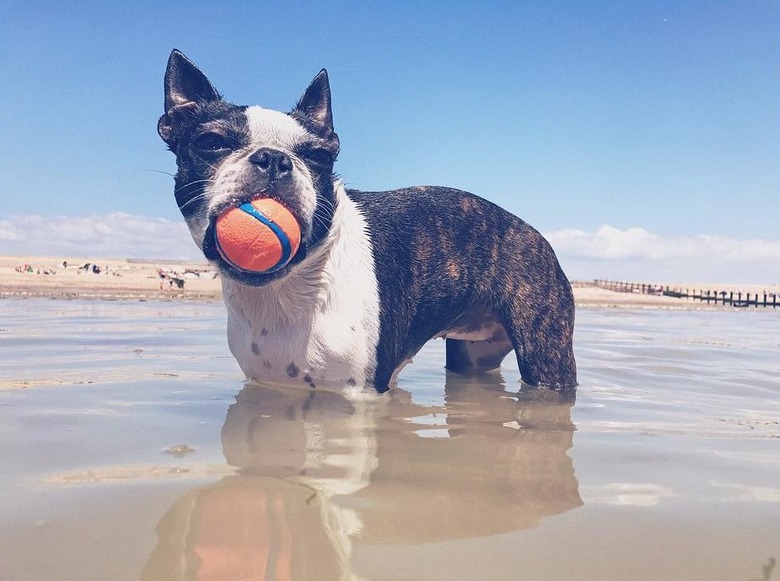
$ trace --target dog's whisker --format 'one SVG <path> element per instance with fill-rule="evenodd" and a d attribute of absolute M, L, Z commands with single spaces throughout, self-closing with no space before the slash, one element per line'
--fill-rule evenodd
<path fill-rule="evenodd" d="M 319 216 L 315 215 L 313 219 L 314 224 L 317 224 L 326 229 L 328 228 L 328 223 L 324 219 Z"/>
<path fill-rule="evenodd" d="M 183 210 L 188 206 L 191 204 L 195 203 L 207 198 L 207 196 L 204 192 L 190 199 L 181 206 L 180 209 Z"/>
<path fill-rule="evenodd" d="M 163 174 L 164 175 L 175 178 L 175 174 L 167 171 L 154 169 L 145 169 L 141 171 L 147 172 Z"/>
<path fill-rule="evenodd" d="M 325 228 L 328 228 L 329 224 L 332 220 L 332 218 L 335 212 L 335 206 L 331 205 L 326 207 L 324 212 L 321 207 L 315 211 L 313 215 L 313 221 L 318 223 Z"/>
<path fill-rule="evenodd" d="M 174 190 L 174 193 L 177 193 L 186 188 L 189 188 L 197 185 L 204 184 L 213 183 L 213 178 L 209 178 L 205 179 L 194 180 L 185 184 Z"/>
<path fill-rule="evenodd" d="M 327 198 L 322 196 L 317 196 L 317 205 L 312 217 L 313 223 L 320 226 L 326 231 L 329 227 L 336 210 L 336 206 L 334 202 Z"/>
<path fill-rule="evenodd" d="M 318 210 L 323 209 L 327 211 L 332 214 L 335 213 L 336 208 L 335 204 L 331 201 L 325 198 L 318 198 Z"/>

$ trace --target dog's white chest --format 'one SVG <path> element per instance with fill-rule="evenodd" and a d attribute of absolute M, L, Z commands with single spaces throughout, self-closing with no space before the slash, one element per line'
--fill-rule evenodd
<path fill-rule="evenodd" d="M 363 217 L 344 195 L 334 217 L 334 227 L 328 240 L 317 255 L 309 257 L 285 278 L 263 287 L 250 287 L 227 280 L 223 283 L 224 298 L 228 311 L 228 341 L 230 349 L 249 379 L 273 384 L 336 388 L 367 385 L 376 367 L 376 349 L 379 337 L 379 310 L 378 293 L 370 242 L 366 234 Z"/>
<path fill-rule="evenodd" d="M 278 319 L 261 309 L 255 309 L 248 305 L 238 308 L 234 305 L 228 305 L 228 341 L 231 351 L 248 378 L 277 385 L 306 385 L 313 388 L 318 386 L 339 387 L 365 385 L 368 377 L 375 367 L 376 340 L 372 337 L 366 322 L 352 312 L 335 310 L 314 314 L 309 321 L 289 320 Z"/>

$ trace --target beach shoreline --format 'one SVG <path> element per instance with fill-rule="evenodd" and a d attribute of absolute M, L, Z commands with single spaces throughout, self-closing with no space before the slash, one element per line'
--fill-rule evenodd
<path fill-rule="evenodd" d="M 49 298 L 53 299 L 140 300 L 195 300 L 216 301 L 221 300 L 221 282 L 214 269 L 206 262 L 146 259 L 93 259 L 82 257 L 18 257 L 0 256 L 0 298 Z"/>
<path fill-rule="evenodd" d="M 220 301 L 222 296 L 220 277 L 208 262 L 155 259 L 91 259 L 83 257 L 34 257 L 0 256 L 0 298 L 31 298 L 146 301 Z M 572 281 L 577 308 L 619 308 L 680 310 L 735 309 L 729 305 L 716 305 L 696 300 L 668 296 L 617 291 L 596 286 L 593 281 Z M 779 293 L 777 285 L 720 285 L 673 282 L 661 285 L 676 288 L 720 291 L 727 290 L 745 293 Z"/>

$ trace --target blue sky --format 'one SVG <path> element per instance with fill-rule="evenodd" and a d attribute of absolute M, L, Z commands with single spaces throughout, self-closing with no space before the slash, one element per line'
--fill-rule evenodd
<path fill-rule="evenodd" d="M 579 277 L 688 276 L 780 283 L 780 17 L 776 1 L 454 2 L 90 2 L 66 3 L 0 0 L 0 254 L 151 252 L 148 224 L 160 224 L 160 251 L 171 251 L 182 226 L 171 192 L 174 160 L 156 134 L 156 120 L 162 112 L 162 78 L 169 51 L 176 46 L 195 61 L 229 101 L 288 110 L 321 67 L 330 73 L 336 127 L 343 147 L 336 169 L 351 187 L 373 190 L 416 184 L 442 184 L 469 190 L 501 204 L 550 236 L 564 264 Z M 176 251 L 195 253 L 186 233 Z M 703 248 L 720 248 L 721 261 Z"/>

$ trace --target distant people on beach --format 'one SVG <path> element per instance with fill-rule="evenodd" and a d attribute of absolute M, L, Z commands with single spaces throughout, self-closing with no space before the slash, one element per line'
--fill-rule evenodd
<path fill-rule="evenodd" d="M 80 267 L 80 270 L 84 270 L 86 272 L 91 272 L 94 274 L 109 274 L 109 267 L 105 266 L 101 268 L 97 263 L 86 263 Z M 116 273 L 113 274 L 117 275 Z"/>
<path fill-rule="evenodd" d="M 164 285 L 164 281 L 168 281 L 168 287 L 172 289 L 174 284 L 180 289 L 184 289 L 185 280 L 177 275 L 177 273 L 167 272 L 160 268 L 157 269 L 157 270 L 160 281 L 160 291 L 162 292 L 165 290 Z"/>
<path fill-rule="evenodd" d="M 33 267 L 31 263 L 23 263 L 25 264 L 15 266 L 14 269 L 17 273 L 26 274 L 35 274 L 54 275 L 58 272 L 53 268 L 45 268 Z M 82 271 L 95 274 L 111 274 L 114 276 L 121 276 L 122 273 L 111 271 L 107 265 L 103 267 L 100 266 L 96 263 L 86 263 L 77 268 L 80 275 Z M 66 260 L 62 262 L 62 267 L 66 269 L 68 268 L 68 262 Z"/>
<path fill-rule="evenodd" d="M 19 273 L 32 274 L 37 274 L 52 275 L 56 274 L 56 270 L 49 268 L 44 268 L 42 272 L 40 268 L 34 268 L 30 263 L 25 263 L 22 265 L 16 266 L 15 271 Z"/>

